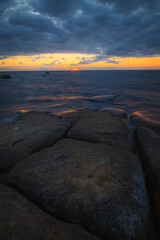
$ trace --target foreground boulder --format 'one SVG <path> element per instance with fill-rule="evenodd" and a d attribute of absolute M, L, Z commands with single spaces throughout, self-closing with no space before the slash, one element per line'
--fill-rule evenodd
<path fill-rule="evenodd" d="M 16 121 L 7 123 L 7 122 L 0 123 L 0 134 L 1 132 L 0 141 L 0 169 L 3 171 L 7 171 L 17 164 L 20 161 L 30 154 L 34 152 L 44 148 L 50 146 L 63 137 L 65 133 L 70 126 L 70 123 L 64 120 L 49 115 L 45 113 L 37 112 L 28 112 L 23 115 L 18 119 Z"/>
<path fill-rule="evenodd" d="M 0 183 L 0 213 L 1 211 L 0 218 L 0 239 L 3 240 L 45 240 L 83 240 L 81 239 L 88 240 L 99 240 L 90 234 L 78 225 L 69 224 L 58 220 L 44 212 L 18 192 L 11 188 Z"/>
<path fill-rule="evenodd" d="M 69 131 L 67 135 L 67 136 L 75 139 L 84 140 L 90 142 L 96 143 L 100 142 L 101 143 L 105 143 L 111 145 L 116 146 L 120 148 L 132 150 L 132 140 L 129 128 L 126 119 L 120 116 L 116 115 L 112 113 L 104 112 L 92 111 L 90 112 L 85 112 L 81 114 L 78 115 L 78 119 L 77 120 Z M 76 118 L 76 113 L 75 116 Z"/>
<path fill-rule="evenodd" d="M 148 202 L 143 173 L 139 159 L 135 155 L 128 151 L 123 151 L 117 148 L 109 146 L 105 144 L 94 144 L 66 138 L 51 147 L 29 156 L 26 161 L 16 166 L 5 179 L 5 183 L 14 187 L 40 205 L 57 218 L 69 222 L 79 224 L 91 233 L 105 240 L 143 240 L 147 239 L 148 233 Z"/>
<path fill-rule="evenodd" d="M 154 132 L 150 129 L 144 127 L 140 127 L 136 129 L 136 134 L 138 145 L 140 151 L 142 162 L 143 167 L 145 171 L 147 178 L 147 182 L 151 199 L 153 206 L 154 212 L 156 219 L 157 225 L 157 229 L 159 229 L 159 236 L 160 234 L 160 136 Z"/>

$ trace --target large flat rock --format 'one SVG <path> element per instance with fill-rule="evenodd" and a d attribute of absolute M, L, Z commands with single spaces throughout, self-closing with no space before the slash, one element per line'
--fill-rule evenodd
<path fill-rule="evenodd" d="M 157 227 L 159 230 L 159 236 L 160 234 L 160 136 L 150 129 L 144 127 L 140 127 L 136 129 L 136 135 L 141 157 L 143 167 L 146 174 L 149 191 L 151 199 L 153 206 L 154 212 L 157 222 Z"/>
<path fill-rule="evenodd" d="M 98 240 L 98 238 L 90 234 L 81 227 L 81 226 L 73 224 L 66 223 L 58 220 L 44 212 L 18 192 L 11 188 L 0 183 L 0 239 L 3 240 L 63 240 Z"/>
<path fill-rule="evenodd" d="M 10 169 L 27 156 L 32 153 L 39 150 L 44 148 L 50 146 L 63 137 L 65 133 L 70 126 L 70 123 L 64 120 L 49 115 L 45 113 L 39 112 L 30 112 L 23 114 L 20 118 L 13 122 L 4 122 L 0 123 L 0 168 L 2 171 L 6 171 Z"/>
<path fill-rule="evenodd" d="M 120 116 L 118 116 L 112 113 L 104 112 L 93 111 L 84 113 L 78 115 L 78 119 L 77 120 L 69 131 L 67 135 L 67 136 L 75 139 L 84 140 L 90 142 L 96 143 L 101 142 L 99 143 L 104 143 L 119 147 L 120 148 L 132 150 L 132 141 L 130 131 L 127 122 L 127 120 Z M 76 117 L 76 115 L 72 117 Z"/>
<path fill-rule="evenodd" d="M 52 147 L 43 150 L 28 157 L 26 161 L 16 166 L 5 179 L 5 183 L 16 188 L 36 202 L 57 218 L 66 221 L 79 224 L 93 234 L 103 239 L 112 240 L 143 240 L 147 239 L 148 233 L 148 200 L 145 186 L 143 173 L 139 159 L 132 153 L 128 151 L 123 151 L 118 148 L 112 147 L 105 144 L 95 144 L 66 138 L 60 141 Z"/>

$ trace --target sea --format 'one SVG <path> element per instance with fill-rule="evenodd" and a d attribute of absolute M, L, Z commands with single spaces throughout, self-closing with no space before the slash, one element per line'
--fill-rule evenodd
<path fill-rule="evenodd" d="M 135 113 L 139 114 L 143 118 L 160 124 L 160 70 L 99 70 L 97 71 L 52 71 L 48 72 L 42 71 L 25 71 L 1 72 L 0 76 L 6 74 L 10 75 L 11 79 L 0 78 L 0 121 L 8 121 L 13 120 L 22 113 L 29 111 L 43 111 L 52 113 L 56 115 L 63 115 L 63 114 L 80 110 L 88 110 L 97 109 L 100 111 L 107 108 L 124 109 L 129 116 Z"/>

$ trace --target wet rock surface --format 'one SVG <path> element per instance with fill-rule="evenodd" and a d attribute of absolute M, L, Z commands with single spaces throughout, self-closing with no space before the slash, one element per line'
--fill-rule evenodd
<path fill-rule="evenodd" d="M 138 112 L 134 112 L 131 116 L 131 119 L 136 125 L 144 127 L 150 128 L 152 129 L 160 132 L 160 122 L 155 116 L 147 114 L 147 112 L 140 111 L 136 111 Z"/>
<path fill-rule="evenodd" d="M 126 120 L 120 116 L 114 115 L 113 113 L 103 112 L 93 111 L 89 111 L 91 112 L 85 112 L 81 114 L 79 113 L 73 113 L 70 117 L 72 123 L 75 122 L 70 130 L 67 135 L 68 137 L 85 141 L 97 143 L 99 142 L 104 143 L 111 145 L 113 145 L 120 148 L 132 150 L 133 149 L 132 140 L 130 133 L 130 131 Z"/>
<path fill-rule="evenodd" d="M 110 94 L 106 95 L 99 95 L 88 98 L 86 98 L 86 100 L 96 102 L 106 102 L 114 100 L 117 96 L 114 94 Z"/>
<path fill-rule="evenodd" d="M 0 140 L 0 169 L 3 171 L 7 171 L 13 167 L 27 156 L 32 153 L 46 147 L 50 146 L 63 137 L 70 126 L 70 123 L 64 120 L 49 115 L 45 113 L 39 112 L 29 112 L 24 114 L 18 119 L 13 122 L 0 122 L 0 131 L 1 135 Z"/>
<path fill-rule="evenodd" d="M 111 113 L 115 115 L 121 116 L 122 117 L 127 118 L 127 114 L 126 113 L 123 109 L 115 108 L 105 108 L 101 110 L 108 113 Z"/>
<path fill-rule="evenodd" d="M 49 212 L 58 219 L 69 222 L 79 224 L 85 228 L 86 230 L 102 239 L 111 240 L 141 240 L 148 239 L 148 200 L 145 186 L 143 173 L 139 159 L 132 153 L 128 151 L 124 151 L 114 146 L 110 146 L 106 144 L 96 144 L 70 139 L 65 139 L 60 141 L 53 146 L 45 149 L 28 157 L 26 161 L 14 167 L 5 179 L 5 183 L 17 189 Z"/>
<path fill-rule="evenodd" d="M 86 231 L 80 226 L 67 223 L 60 221 L 49 215 L 39 208 L 34 204 L 27 199 L 22 195 L 13 189 L 5 185 L 1 184 L 0 185 L 0 239 L 3 240 L 45 240 L 43 239 L 50 240 L 99 240 L 94 236 L 93 236 Z"/>
<path fill-rule="evenodd" d="M 160 229 L 160 140 L 160 136 L 150 129 L 145 127 L 140 127 L 136 129 L 136 133 L 137 141 L 141 157 L 143 167 L 146 174 L 147 182 L 152 203 L 157 224 L 157 229 Z M 160 234 L 160 230 L 159 231 L 159 236 Z"/>
<path fill-rule="evenodd" d="M 86 111 L 82 110 L 84 111 L 78 111 L 67 113 L 64 114 L 59 117 L 63 117 L 61 118 L 64 119 L 68 121 L 72 124 L 76 122 L 80 116 L 84 116 L 90 111 Z M 93 111 L 96 112 L 96 110 Z"/>

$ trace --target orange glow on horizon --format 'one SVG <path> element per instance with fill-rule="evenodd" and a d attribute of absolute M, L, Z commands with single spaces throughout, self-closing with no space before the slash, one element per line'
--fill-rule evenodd
<path fill-rule="evenodd" d="M 111 61 L 104 61 L 94 62 L 96 55 L 86 54 L 78 54 L 80 53 L 74 54 L 59 53 L 55 54 L 42 54 L 30 56 L 16 56 L 5 58 L 0 60 L 0 71 L 28 70 L 40 70 L 44 71 L 65 70 L 75 71 L 84 70 L 113 69 L 117 70 L 122 69 L 155 69 L 160 70 L 160 56 L 139 58 L 133 57 L 124 58 L 116 57 L 110 58 Z M 81 64 L 86 62 L 90 64 Z"/>
<path fill-rule="evenodd" d="M 78 68 L 72 68 L 69 70 L 74 71 L 80 71 L 82 69 Z"/>

